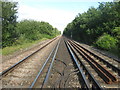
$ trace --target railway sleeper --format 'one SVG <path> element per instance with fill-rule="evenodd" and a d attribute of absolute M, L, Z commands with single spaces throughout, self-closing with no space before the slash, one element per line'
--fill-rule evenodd
<path fill-rule="evenodd" d="M 90 80 L 90 83 L 93 83 L 92 88 L 96 88 L 101 90 L 102 88 L 99 84 L 94 78 L 92 74 L 90 72 L 86 67 L 85 65 L 78 56 L 81 56 L 79 55 L 78 54 L 73 47 L 72 45 L 71 48 L 73 51 L 76 57 L 79 61 L 81 64 L 84 70 L 85 70 L 89 80 Z"/>
<path fill-rule="evenodd" d="M 72 44 L 71 44 L 83 57 L 84 59 L 85 57 L 85 61 L 86 59 L 89 63 L 95 70 L 99 75 L 107 84 L 111 84 L 111 79 L 102 71 L 93 63 L 89 60 L 88 59 L 81 51 Z"/>
<path fill-rule="evenodd" d="M 102 71 L 93 63 L 91 62 L 87 59 L 86 60 L 88 61 L 92 68 L 94 68 L 94 69 L 98 74 L 107 84 L 111 84 L 111 79 Z"/>
<path fill-rule="evenodd" d="M 91 58 L 89 60 L 93 62 L 97 65 L 98 68 L 100 68 L 106 75 L 109 76 L 110 78 L 113 82 L 116 82 L 117 81 L 117 78 L 114 75 L 112 75 L 113 74 L 106 69 L 105 67 L 102 67 L 99 63 L 95 61 L 93 58 L 86 54 L 85 52 L 82 50 L 76 45 L 75 44 L 72 44 L 75 45 L 79 50 L 81 50 L 81 52 L 83 53 L 82 55 L 87 58 Z M 86 56 L 85 55 L 86 55 Z M 87 57 L 86 57 L 87 56 Z"/>
<path fill-rule="evenodd" d="M 71 46 L 69 42 L 66 42 L 67 47 L 72 57 L 78 68 L 80 73 L 81 78 L 82 76 L 83 84 L 81 83 L 82 84 L 81 87 L 84 88 L 89 89 L 90 88 L 90 84 L 88 80 L 86 78 L 85 74 L 83 72 L 83 70 L 82 70 L 80 65 L 76 59 L 76 58 L 71 49 L 70 48 Z"/>
<path fill-rule="evenodd" d="M 117 81 L 117 78 L 110 72 L 104 67 L 102 66 L 92 58 L 90 57 L 86 54 L 90 59 L 91 61 L 97 65 L 97 67 L 101 69 L 106 75 L 110 77 L 113 82 Z"/>
<path fill-rule="evenodd" d="M 106 67 L 112 68 L 113 71 L 117 72 L 120 77 L 120 69 L 117 67 L 108 62 L 108 60 L 105 60 L 99 56 L 92 52 L 88 50 L 79 44 L 77 42 L 73 41 L 75 43 L 79 46 L 84 49 L 92 55 L 102 62 L 108 66 Z M 114 60 L 113 62 L 115 62 Z M 119 63 L 119 62 L 118 61 L 118 63 Z"/>

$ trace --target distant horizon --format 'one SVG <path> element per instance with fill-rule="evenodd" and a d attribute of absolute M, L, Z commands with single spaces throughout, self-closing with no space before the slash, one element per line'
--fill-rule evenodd
<path fill-rule="evenodd" d="M 55 28 L 57 28 L 62 33 L 64 29 L 67 25 L 69 23 L 73 21 L 76 16 L 77 16 L 79 12 L 80 14 L 86 12 L 89 8 L 93 6 L 93 7 L 97 8 L 99 5 L 98 1 L 99 2 L 102 2 L 102 0 L 96 0 L 93 2 L 89 0 L 89 3 L 88 0 L 83 0 L 85 1 L 83 2 L 80 0 L 70 0 L 72 1 L 64 0 L 65 1 L 61 0 L 56 1 L 54 0 L 48 0 L 50 1 L 46 0 L 19 0 L 21 1 L 15 0 L 11 0 L 14 1 L 18 1 L 18 17 L 17 21 L 20 21 L 25 19 L 32 20 L 48 22 L 50 24 Z M 107 0 L 106 3 L 107 1 L 112 2 L 112 0 Z"/>

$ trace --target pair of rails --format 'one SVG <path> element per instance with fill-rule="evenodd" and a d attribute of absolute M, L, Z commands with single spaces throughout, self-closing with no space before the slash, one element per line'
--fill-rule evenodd
<path fill-rule="evenodd" d="M 92 87 L 93 88 L 97 88 L 102 89 L 102 88 L 99 83 L 98 83 L 94 77 L 86 67 L 79 59 L 79 58 L 76 53 L 76 51 L 86 59 L 93 68 L 95 68 L 96 71 L 101 78 L 103 78 L 104 81 L 109 84 L 109 83 L 116 82 L 117 82 L 117 78 L 111 73 L 108 71 L 98 63 L 91 57 L 86 53 L 88 53 L 98 59 L 103 62 L 109 67 L 111 68 L 119 74 L 120 70 L 118 67 L 116 67 L 105 60 L 101 58 L 85 48 L 81 46 L 77 42 L 70 40 L 66 38 L 64 38 L 65 43 L 70 54 L 73 60 L 76 65 L 83 80 L 84 86 L 81 87 L 86 88 L 88 89 Z M 42 71 L 43 71 L 45 67 L 48 62 L 50 63 L 49 67 L 46 73 L 46 75 L 41 86 L 42 89 L 47 83 L 47 81 L 49 77 L 54 61 L 60 44 L 61 40 L 61 38 L 60 38 L 57 43 L 56 45 L 52 50 L 42 67 L 39 71 L 36 77 L 32 83 L 29 88 L 31 89 L 34 88 L 34 87 L 37 82 L 37 81 L 42 73 Z M 9 72 L 11 71 L 21 64 L 19 63 L 23 63 L 25 60 L 44 48 L 52 42 L 58 38 L 56 38 L 47 43 L 42 47 L 28 56 L 21 60 L 17 63 L 7 69 L 0 74 L 0 76 L 4 76 Z M 86 80 L 86 76 L 83 72 L 83 69 L 84 69 L 89 78 L 90 82 L 88 82 L 87 78 Z M 81 65 L 83 68 L 82 70 Z M 52 60 L 51 58 L 52 56 Z"/>

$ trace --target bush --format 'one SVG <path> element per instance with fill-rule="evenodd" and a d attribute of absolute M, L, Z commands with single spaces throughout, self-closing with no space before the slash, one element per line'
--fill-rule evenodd
<path fill-rule="evenodd" d="M 114 38 L 115 36 L 118 41 L 117 43 L 118 47 L 118 51 L 119 55 L 118 55 L 120 58 L 120 27 L 115 27 L 115 29 L 113 31 Z"/>
<path fill-rule="evenodd" d="M 116 49 L 117 45 L 117 39 L 116 39 L 108 34 L 104 34 L 97 39 L 99 40 L 97 40 L 95 45 L 99 48 L 106 50 L 109 50 Z"/>

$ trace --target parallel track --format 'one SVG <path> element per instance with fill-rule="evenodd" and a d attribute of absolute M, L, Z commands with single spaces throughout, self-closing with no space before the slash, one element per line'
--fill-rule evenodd
<path fill-rule="evenodd" d="M 98 63 L 95 59 L 86 52 L 85 53 L 84 49 L 80 48 L 78 45 L 71 41 L 69 41 L 74 48 L 77 49 L 78 52 L 88 61 L 90 65 L 94 68 L 101 78 L 103 78 L 104 81 L 109 84 L 113 82 L 116 82 L 117 80 L 117 79 L 111 72 L 106 69 L 106 67 L 104 67 Z"/>
<path fill-rule="evenodd" d="M 41 50 L 51 43 L 58 38 L 54 38 L 53 40 L 47 43 L 43 46 L 31 54 L 27 56 L 18 62 L 7 69 L 3 71 L 0 73 L 0 77 L 2 77 L 2 76 L 7 74 L 9 72 L 17 67 L 22 63 L 35 54 L 39 51 Z"/>
<path fill-rule="evenodd" d="M 46 84 L 48 79 L 53 65 L 56 55 L 56 53 L 57 53 L 60 42 L 60 39 L 59 42 L 57 44 L 52 50 L 45 62 L 42 67 L 38 73 L 36 77 L 32 83 L 29 88 L 32 89 L 33 88 L 37 88 L 35 87 L 41 88 L 45 87 Z M 44 73 L 45 75 L 42 77 L 42 76 Z M 44 77 L 44 78 L 43 79 L 43 77 Z"/>
<path fill-rule="evenodd" d="M 105 63 L 107 66 L 108 67 L 112 68 L 113 70 L 117 72 L 120 77 L 120 68 L 118 67 L 113 65 L 114 64 L 109 63 L 109 61 L 107 61 L 94 53 L 89 50 L 85 48 L 76 42 L 74 40 L 73 42 L 79 46 L 79 47 L 83 49 L 87 52 L 93 56 L 101 62 Z M 118 61 L 118 66 L 119 66 L 120 62 L 117 60 L 115 60 L 117 63 Z M 114 61 L 114 60 L 113 58 L 113 63 Z"/>
<path fill-rule="evenodd" d="M 86 87 L 83 87 L 89 89 L 90 88 L 94 88 L 101 89 L 102 88 L 99 84 L 94 78 L 93 76 L 82 62 L 79 62 L 80 61 L 78 57 L 78 56 L 75 51 L 74 49 L 69 42 L 66 42 L 68 48 L 73 58 L 73 59 L 80 71 L 80 73 L 82 71 L 82 75 L 83 81 Z M 90 81 L 86 80 L 86 78 L 87 78 L 85 74 L 83 74 L 83 72 L 85 69 L 85 72 L 88 76 L 89 80 L 92 80 Z M 91 82 L 92 82 L 92 83 L 91 84 Z M 79 61 L 78 61 L 78 60 L 79 60 Z M 81 69 L 81 70 L 80 70 L 80 69 Z"/>
<path fill-rule="evenodd" d="M 99 89 L 99 90 L 104 89 L 101 85 L 98 79 L 96 80 L 95 74 L 96 75 L 98 75 L 99 79 L 104 81 L 104 83 L 109 84 L 118 83 L 118 78 L 111 72 L 112 70 L 109 70 L 108 67 L 112 68 L 115 73 L 117 73 L 119 77 L 120 68 L 116 67 L 105 60 L 101 58 L 95 54 L 83 47 L 79 44 L 76 42 L 66 38 L 62 38 L 65 40 L 61 43 L 61 37 L 54 47 L 51 51 L 45 62 L 42 65 L 42 66 L 39 71 L 36 77 L 32 80 L 31 81 L 30 86 L 29 84 L 29 89 L 36 88 L 49 88 L 50 84 L 48 84 L 48 81 L 53 79 L 50 79 L 51 73 L 52 71 L 52 73 L 56 70 L 53 70 L 53 65 L 55 68 L 55 62 L 61 61 L 65 66 L 64 71 L 63 69 L 63 72 L 56 71 L 62 76 L 55 82 L 58 82 L 53 86 L 57 87 L 57 83 L 60 83 L 60 87 L 64 87 L 69 84 L 65 84 L 67 83 L 67 78 L 63 86 L 62 81 L 62 77 L 63 79 L 65 78 L 64 76 L 65 68 L 69 65 L 63 61 L 59 60 L 58 61 L 56 57 L 60 43 L 63 44 L 65 42 L 64 47 L 67 47 L 66 50 L 68 49 L 70 56 L 71 54 L 71 59 L 73 62 L 75 66 L 72 66 L 77 68 L 77 74 L 75 73 L 77 76 L 79 72 L 79 74 L 82 81 L 80 85 L 81 88 L 85 88 L 89 90 L 90 88 Z M 1 73 L 0 76 L 4 76 L 5 75 L 16 68 L 17 67 L 22 63 L 27 60 L 27 58 L 31 57 L 33 55 L 48 45 L 56 39 L 56 38 L 46 44 L 42 47 L 33 53 L 21 60 L 20 61 L 9 68 Z M 64 68 L 59 67 L 58 69 L 62 69 Z M 81 60 L 81 56 L 82 58 L 83 60 Z M 100 63 L 103 62 L 102 64 Z M 101 65 L 104 64 L 106 65 Z M 90 64 L 90 69 L 89 67 Z M 69 72 L 68 75 L 69 77 Z M 92 74 L 94 73 L 95 75 Z M 63 52 L 64 54 L 64 51 Z M 68 52 L 67 53 L 68 55 Z"/>
<path fill-rule="evenodd" d="M 88 88 L 90 88 L 90 84 L 89 83 L 86 79 L 84 74 L 83 73 L 82 69 L 81 69 L 79 64 L 76 59 L 71 49 L 70 48 L 68 43 L 66 43 L 67 46 L 72 57 L 78 68 L 81 76 L 82 76 L 83 82 L 85 86 L 84 88 L 90 89 Z"/>
<path fill-rule="evenodd" d="M 60 42 L 60 40 L 58 43 L 53 49 L 46 60 L 44 64 L 38 73 L 38 74 L 30 86 L 29 89 L 36 88 L 47 88 L 48 79 L 50 75 L 52 67 L 53 67 L 54 59 L 55 61 L 56 53 L 57 53 Z M 72 50 L 71 50 L 69 45 L 71 45 L 69 43 L 65 42 L 69 52 L 74 62 L 78 69 L 79 73 L 80 76 L 81 74 L 82 82 L 81 86 L 82 84 L 81 88 L 86 88 L 87 89 L 91 88 L 90 85 L 90 84 L 87 80 L 85 75 L 84 75 L 83 71 L 78 62 L 76 59 L 75 55 L 73 54 Z M 99 88 L 100 89 L 101 88 L 99 84 L 94 80 L 96 83 L 96 87 L 93 88 Z"/>

